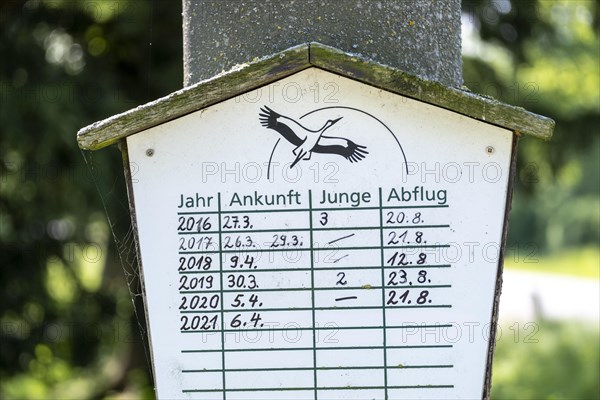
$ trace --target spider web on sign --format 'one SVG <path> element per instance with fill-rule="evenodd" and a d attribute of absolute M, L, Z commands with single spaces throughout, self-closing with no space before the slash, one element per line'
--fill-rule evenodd
<path fill-rule="evenodd" d="M 124 276 L 132 303 L 133 309 L 144 351 L 146 362 L 150 370 L 153 370 L 150 358 L 147 327 L 145 313 L 143 283 L 140 271 L 141 267 L 137 251 L 136 232 L 132 222 L 132 218 L 127 197 L 125 177 L 123 173 L 117 174 L 113 177 L 105 176 L 95 162 L 93 152 L 80 150 L 85 163 L 101 201 L 117 254 L 119 263 Z"/>

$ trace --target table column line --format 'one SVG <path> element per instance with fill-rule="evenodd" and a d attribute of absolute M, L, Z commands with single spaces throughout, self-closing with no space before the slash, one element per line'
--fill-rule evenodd
<path fill-rule="evenodd" d="M 388 400 L 388 385 L 387 362 L 387 340 L 386 327 L 385 286 L 386 281 L 385 278 L 385 267 L 384 244 L 383 218 L 382 195 L 382 188 L 379 186 L 379 209 L 380 223 L 379 225 L 380 235 L 381 277 L 382 281 L 381 288 L 382 286 L 382 292 L 383 330 L 383 353 L 384 367 L 383 365 L 385 394 L 384 399 Z"/>
<path fill-rule="evenodd" d="M 223 262 L 222 239 L 221 210 L 221 194 L 219 191 L 217 196 L 218 204 L 218 230 L 219 250 L 220 280 L 221 315 L 221 350 L 222 358 L 221 356 L 222 364 L 222 386 L 223 400 L 226 400 L 226 377 L 225 354 L 225 329 L 224 310 L 224 306 L 225 298 L 223 288 Z"/>
<path fill-rule="evenodd" d="M 315 302 L 314 257 L 313 226 L 312 203 L 312 192 L 309 188 L 308 194 L 309 208 L 309 227 L 310 253 L 311 275 L 311 306 L 312 312 L 313 356 L 313 368 L 314 390 L 314 399 L 317 400 L 318 396 L 317 385 L 317 366 L 316 343 L 316 331 L 315 327 L 316 321 Z"/>

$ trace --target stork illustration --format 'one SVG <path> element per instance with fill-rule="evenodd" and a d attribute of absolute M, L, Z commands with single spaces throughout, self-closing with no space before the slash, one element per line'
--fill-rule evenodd
<path fill-rule="evenodd" d="M 323 133 L 343 118 L 341 117 L 333 120 L 329 119 L 325 123 L 320 129 L 314 130 L 307 128 L 295 120 L 286 116 L 279 114 L 268 107 L 264 105 L 259 116 L 260 122 L 264 127 L 275 130 L 280 134 L 289 142 L 296 147 L 292 152 L 296 157 L 290 168 L 294 166 L 302 159 L 309 160 L 313 152 L 318 153 L 338 154 L 353 163 L 362 160 L 368 153 L 365 146 L 359 145 L 348 139 L 340 137 L 325 136 Z"/>

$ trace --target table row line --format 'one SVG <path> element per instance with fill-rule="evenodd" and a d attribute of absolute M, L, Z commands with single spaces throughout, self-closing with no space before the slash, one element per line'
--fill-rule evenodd
<path fill-rule="evenodd" d="M 419 389 L 417 388 L 430 389 L 442 386 L 449 388 L 454 386 L 448 376 L 448 368 L 440 369 L 436 374 L 433 369 L 426 372 L 420 369 L 398 368 L 393 369 L 355 370 L 345 369 L 341 370 L 267 371 L 242 371 L 226 372 L 214 371 L 195 374 L 182 374 L 183 387 L 190 388 L 183 391 L 220 391 L 223 387 L 223 374 L 228 396 L 231 391 L 252 391 L 273 389 L 277 390 L 297 388 L 319 390 L 351 390 L 386 387 L 386 380 L 403 384 L 400 385 L 387 386 L 388 390 L 392 388 Z M 315 375 L 317 384 L 315 386 Z"/>
<path fill-rule="evenodd" d="M 349 207 L 342 204 L 332 207 L 313 206 L 309 203 L 304 205 L 300 203 L 295 203 L 300 207 L 292 207 L 288 205 L 281 207 L 277 207 L 261 209 L 257 208 L 258 204 L 248 209 L 225 207 L 220 207 L 217 202 L 207 206 L 206 202 L 200 209 L 187 206 L 183 203 L 179 204 L 183 207 L 178 207 L 178 215 L 199 215 L 216 213 L 225 214 L 263 213 L 311 212 L 330 211 L 341 211 L 345 212 L 359 210 L 400 210 L 423 209 L 442 209 L 451 207 L 448 203 L 436 204 L 427 203 L 417 204 L 401 204 L 386 202 L 379 205 L 371 205 L 361 206 L 357 204 Z M 203 204 L 200 202 L 194 202 L 198 205 Z"/>
<path fill-rule="evenodd" d="M 439 307 L 450 302 L 452 298 L 451 285 L 428 286 L 378 289 L 318 290 L 311 289 L 302 291 L 298 290 L 289 292 L 278 290 L 257 292 L 247 291 L 213 291 L 208 293 L 204 292 L 192 294 L 184 293 L 180 294 L 177 300 L 179 312 L 210 312 L 222 309 L 226 311 L 245 310 L 259 310 L 263 309 L 276 310 L 283 309 L 291 311 L 301 311 L 305 309 L 323 310 L 334 309 L 366 309 L 387 307 L 392 308 L 414 308 L 435 306 Z"/>
<path fill-rule="evenodd" d="M 310 347 L 302 351 L 291 349 L 276 351 L 266 351 L 259 348 L 251 347 L 254 351 L 235 352 L 229 351 L 204 351 L 200 356 L 184 352 L 180 358 L 180 365 L 183 372 L 208 372 L 212 369 L 223 369 L 223 364 L 227 370 L 245 369 L 251 371 L 297 369 L 301 370 L 308 369 L 377 369 L 388 368 L 427 369 L 448 368 L 456 361 L 452 345 L 438 345 L 438 346 L 402 348 L 398 346 L 372 348 L 352 348 L 345 350 Z"/>
<path fill-rule="evenodd" d="M 448 215 L 447 209 L 419 209 L 388 211 L 382 213 L 377 209 L 331 210 L 311 213 L 306 210 L 289 210 L 285 212 L 277 212 L 265 211 L 264 215 L 240 211 L 237 215 L 220 215 L 216 212 L 191 215 L 180 215 L 172 222 L 177 224 L 176 230 L 181 233 L 219 231 L 233 231 L 237 230 L 246 231 L 278 229 L 289 226 L 304 230 L 323 230 L 352 227 L 400 227 L 407 228 L 434 225 L 447 225 Z"/>
<path fill-rule="evenodd" d="M 432 318 L 429 323 L 414 319 L 422 322 L 406 322 L 410 319 L 389 321 L 385 329 L 380 326 L 338 326 L 334 323 L 316 321 L 315 327 L 300 327 L 298 323 L 291 322 L 285 323 L 274 322 L 261 329 L 233 329 L 197 332 L 178 336 L 178 345 L 182 353 L 189 353 L 192 358 L 194 353 L 244 352 L 251 355 L 255 353 L 267 357 L 269 352 L 276 354 L 284 352 L 293 359 L 291 352 L 302 352 L 313 350 L 327 352 L 329 358 L 341 358 L 349 351 L 355 350 L 410 349 L 409 353 L 413 354 L 413 350 L 420 353 L 431 351 L 438 355 L 440 350 L 449 349 L 456 345 L 467 346 L 478 341 L 489 341 L 491 324 L 482 324 L 448 322 L 442 323 L 443 315 L 436 319 Z"/>
<path fill-rule="evenodd" d="M 421 269 L 402 269 L 396 268 L 380 269 L 362 269 L 310 270 L 305 268 L 298 270 L 279 271 L 275 270 L 259 270 L 248 272 L 232 271 L 214 272 L 199 274 L 178 274 L 179 278 L 177 288 L 180 293 L 201 293 L 213 291 L 246 291 L 299 290 L 312 290 L 329 289 L 340 290 L 359 289 L 366 290 L 388 288 L 392 289 L 430 286 L 434 288 L 442 286 L 446 287 L 452 283 L 454 279 L 451 268 Z"/>
<path fill-rule="evenodd" d="M 314 232 L 310 235 L 293 229 L 288 229 L 284 233 L 276 234 L 269 232 L 262 232 L 249 235 L 222 235 L 221 239 L 218 234 L 199 234 L 179 236 L 177 248 L 179 252 L 195 252 L 200 251 L 205 253 L 232 252 L 238 251 L 249 252 L 256 252 L 290 250 L 321 250 L 379 248 L 422 248 L 448 246 L 449 229 L 411 230 L 390 230 L 381 235 L 379 229 L 368 231 L 349 232 L 329 231 Z"/>
<path fill-rule="evenodd" d="M 233 389 L 227 388 L 225 395 L 221 389 L 210 390 L 188 389 L 183 389 L 182 394 L 198 400 L 318 400 L 324 399 L 329 400 L 353 400 L 376 399 L 414 399 L 419 398 L 447 400 L 447 393 L 449 389 L 453 389 L 454 385 L 448 384 L 436 385 L 428 384 L 412 386 L 404 385 L 368 386 L 338 387 L 316 386 L 281 388 L 245 388 Z"/>
<path fill-rule="evenodd" d="M 358 273 L 362 271 L 374 271 L 379 272 L 384 271 L 385 274 L 391 274 L 391 271 L 397 271 L 397 273 L 407 274 L 412 272 L 419 273 L 422 271 L 443 271 L 451 268 L 451 264 L 433 265 L 418 264 L 416 265 L 405 265 L 401 266 L 391 265 L 378 265 L 366 266 L 362 265 L 354 266 L 350 265 L 348 266 L 344 265 L 331 267 L 316 266 L 312 268 L 302 265 L 295 267 L 282 268 L 274 265 L 268 265 L 265 267 L 253 266 L 252 269 L 241 269 L 242 267 L 236 266 L 221 270 L 214 268 L 203 270 L 188 270 L 185 266 L 177 271 L 179 275 L 202 275 L 207 276 L 211 275 L 216 276 L 230 274 L 253 274 L 283 272 L 312 272 L 319 273 L 344 271 Z"/>
<path fill-rule="evenodd" d="M 231 311 L 196 314 L 182 314 L 179 318 L 179 331 L 183 333 L 199 333 L 213 331 L 223 332 L 221 331 L 234 332 L 238 330 L 255 331 L 288 331 L 295 332 L 309 330 L 328 329 L 345 330 L 349 329 L 358 330 L 371 328 L 388 329 L 396 328 L 403 329 L 408 329 L 403 323 L 411 320 L 415 321 L 428 322 L 433 329 L 437 329 L 436 325 L 447 313 L 449 306 L 428 308 L 429 313 L 424 316 L 422 308 L 398 308 L 373 311 L 373 309 L 364 309 L 308 310 L 289 312 L 284 310 L 268 311 L 263 312 L 259 310 L 248 312 Z M 224 319 L 225 325 L 221 324 Z"/>
<path fill-rule="evenodd" d="M 496 255 L 496 250 L 489 257 L 485 254 L 479 255 L 453 244 L 446 245 L 416 246 L 406 246 L 402 248 L 374 246 L 370 247 L 341 247 L 296 249 L 286 248 L 280 249 L 246 250 L 188 251 L 179 252 L 174 260 L 180 270 L 206 270 L 221 264 L 229 268 L 250 269 L 255 269 L 263 265 L 277 266 L 282 267 L 290 265 L 303 265 L 316 267 L 323 266 L 354 266 L 393 265 L 398 266 L 432 264 L 452 264 L 462 261 L 472 263 L 480 261 L 489 261 L 489 258 Z"/>

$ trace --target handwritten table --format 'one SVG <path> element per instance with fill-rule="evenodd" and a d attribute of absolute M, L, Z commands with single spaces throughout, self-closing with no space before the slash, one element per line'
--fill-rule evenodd
<path fill-rule="evenodd" d="M 453 344 L 442 341 L 421 342 L 421 330 L 431 333 L 450 326 L 437 323 L 440 309 L 451 308 L 450 293 L 452 286 L 451 265 L 438 263 L 440 250 L 446 248 L 451 237 L 450 226 L 443 220 L 449 205 L 436 202 L 399 202 L 399 194 L 407 189 L 381 188 L 377 192 L 335 193 L 291 192 L 263 196 L 257 193 L 207 194 L 182 195 L 177 214 L 178 252 L 179 290 L 180 333 L 197 337 L 197 346 L 180 348 L 188 356 L 182 371 L 187 383 L 183 393 L 197 393 L 199 398 L 254 398 L 258 399 L 305 398 L 396 398 L 395 392 L 409 390 L 432 391 L 454 385 L 438 371 L 453 368 L 446 354 Z"/>

